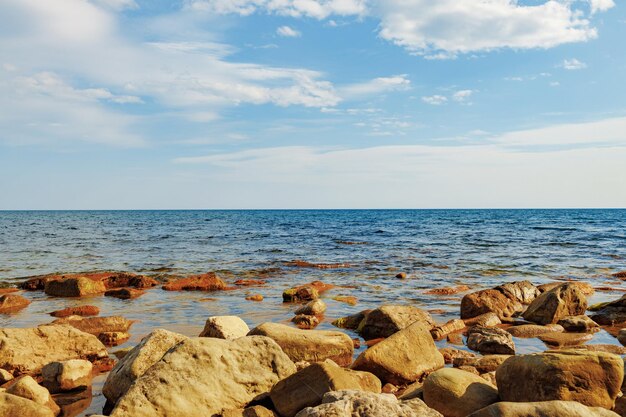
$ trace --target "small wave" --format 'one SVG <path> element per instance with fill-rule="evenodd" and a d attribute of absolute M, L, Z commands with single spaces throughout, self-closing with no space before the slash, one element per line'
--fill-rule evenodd
<path fill-rule="evenodd" d="M 532 226 L 531 229 L 535 230 L 539 230 L 560 231 L 577 231 L 580 229 L 576 228 L 566 227 L 546 226 Z"/>

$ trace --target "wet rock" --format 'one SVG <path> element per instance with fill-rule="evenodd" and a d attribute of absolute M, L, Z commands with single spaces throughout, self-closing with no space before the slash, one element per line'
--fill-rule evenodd
<path fill-rule="evenodd" d="M 444 366 L 444 358 L 437 349 L 427 327 L 422 322 L 418 321 L 392 335 L 361 353 L 352 366 L 353 369 L 371 372 L 383 381 L 398 385 L 402 385 L 414 382 L 420 379 L 425 375 Z"/>
<path fill-rule="evenodd" d="M 211 337 L 230 340 L 246 336 L 250 330 L 247 324 L 238 316 L 214 316 L 208 318 L 202 331 L 199 336 L 202 337 Z"/>
<path fill-rule="evenodd" d="M 499 328 L 492 327 L 474 326 L 468 330 L 467 347 L 483 354 L 500 354 L 511 355 L 515 354 L 515 346 L 511 334 Z"/>
<path fill-rule="evenodd" d="M 419 417 L 443 417 L 440 413 L 435 410 L 431 409 L 421 400 L 417 398 L 400 401 L 392 394 L 378 394 L 359 391 L 336 391 L 325 394 L 322 400 L 322 404 L 318 406 L 305 408 L 296 415 L 296 417 L 367 417 L 378 416 Z"/>
<path fill-rule="evenodd" d="M 438 340 L 442 339 L 450 333 L 456 332 L 464 329 L 466 326 L 464 321 L 460 319 L 453 319 L 442 325 L 433 327 L 430 331 L 433 339 Z"/>
<path fill-rule="evenodd" d="M 626 271 L 619 271 L 621 272 L 613 273 L 612 276 L 613 277 L 621 279 L 626 279 Z"/>
<path fill-rule="evenodd" d="M 371 373 L 344 369 L 331 362 L 314 363 L 277 383 L 269 393 L 272 401 L 280 415 L 284 417 L 291 417 L 306 407 L 312 407 L 320 404 L 325 393 L 340 390 L 357 390 L 381 393 L 381 381 Z"/>
<path fill-rule="evenodd" d="M 304 361 L 313 362 L 318 362 L 330 359 L 342 366 L 348 366 L 352 362 L 353 348 L 353 344 L 351 338 L 347 335 L 341 332 L 336 331 L 306 330 L 296 329 L 285 325 L 267 322 L 260 325 L 249 332 L 249 335 L 255 335 L 266 336 L 274 340 L 294 362 Z"/>
<path fill-rule="evenodd" d="M 9 394 L 5 392 L 0 392 L 0 415 L 4 417 L 54 417 L 55 415 L 50 408 L 39 404 L 31 400 L 14 395 Z"/>
<path fill-rule="evenodd" d="M 563 332 L 564 328 L 560 325 L 549 324 L 544 326 L 540 325 L 530 324 L 523 324 L 510 327 L 505 330 L 513 336 L 520 338 L 532 338 L 541 335 L 549 333 L 554 333 Z"/>
<path fill-rule="evenodd" d="M 389 305 L 380 307 L 369 312 L 357 330 L 362 337 L 366 340 L 388 337 L 416 322 L 419 322 L 429 329 L 433 327 L 434 322 L 429 313 L 417 307 L 401 305 Z"/>
<path fill-rule="evenodd" d="M 523 403 L 517 402 L 498 402 L 471 414 L 467 417 L 549 417 L 617 417 L 618 415 L 611 411 L 597 407 L 589 407 L 573 401 L 546 401 L 542 402 L 527 402 Z"/>
<path fill-rule="evenodd" d="M 60 413 L 60 409 L 56 403 L 55 403 L 47 389 L 39 385 L 31 376 L 26 375 L 15 379 L 7 389 L 7 394 L 15 395 L 33 401 L 42 406 L 49 408 L 55 416 Z"/>
<path fill-rule="evenodd" d="M 494 327 L 503 323 L 497 314 L 492 312 L 488 312 L 490 313 L 485 313 L 475 317 L 468 319 L 464 319 L 465 324 L 470 327 L 477 325 L 487 327 Z"/>
<path fill-rule="evenodd" d="M 93 393 L 91 388 L 56 394 L 52 397 L 60 408 L 62 417 L 73 417 L 80 416 L 91 404 L 93 397 Z"/>
<path fill-rule="evenodd" d="M 563 318 L 570 316 L 580 315 L 584 314 L 587 308 L 587 301 L 585 296 L 575 284 L 567 283 L 558 286 L 542 294 L 532 302 L 528 308 L 523 314 L 524 319 L 540 324 L 544 324 L 556 323 Z"/>
<path fill-rule="evenodd" d="M 439 351 L 442 355 L 446 364 L 451 364 L 457 358 L 473 358 L 477 355 L 468 351 L 453 348 L 449 347 L 444 348 L 440 348 Z"/>
<path fill-rule="evenodd" d="M 395 278 L 400 279 L 405 279 L 407 278 L 407 274 L 404 272 L 399 272 L 401 273 L 396 274 Z"/>
<path fill-rule="evenodd" d="M 492 289 L 483 290 L 468 294 L 464 296 L 461 302 L 461 319 L 467 319 L 491 312 L 496 313 L 500 319 L 514 316 L 514 315 L 523 311 L 525 304 L 530 304 L 539 293 L 539 290 L 528 281 L 520 281 L 501 285 Z"/>
<path fill-rule="evenodd" d="M 29 305 L 30 301 L 24 297 L 16 294 L 5 294 L 0 296 L 0 314 L 14 313 L 23 309 Z"/>
<path fill-rule="evenodd" d="M 256 301 L 258 302 L 263 301 L 264 297 L 263 296 L 259 294 L 257 294 L 250 296 L 246 297 L 246 300 L 251 301 Z"/>
<path fill-rule="evenodd" d="M 283 292 L 283 302 L 301 302 L 314 300 L 319 298 L 319 293 L 315 287 L 309 285 L 300 286 L 288 289 Z"/>
<path fill-rule="evenodd" d="M 625 346 L 626 346 L 626 329 L 621 329 L 618 333 L 617 338 L 620 343 Z"/>
<path fill-rule="evenodd" d="M 558 324 L 562 326 L 566 331 L 571 332 L 589 332 L 597 330 L 599 326 L 592 319 L 585 315 L 579 315 L 577 316 L 569 316 L 565 317 L 558 321 Z"/>
<path fill-rule="evenodd" d="M 131 288 L 121 288 L 117 289 L 110 289 L 105 292 L 105 296 L 113 297 L 120 299 L 134 299 L 139 297 L 145 293 L 145 291 L 137 289 Z"/>
<path fill-rule="evenodd" d="M 463 343 L 463 338 L 461 334 L 459 333 L 450 333 L 452 334 L 448 334 L 446 337 L 447 342 L 453 344 L 458 345 L 462 345 Z"/>
<path fill-rule="evenodd" d="M 95 281 L 85 277 L 78 277 L 76 278 L 69 278 L 58 280 L 51 280 L 46 283 L 44 290 L 47 295 L 59 297 L 81 297 L 99 295 L 106 291 L 105 285 L 100 281 Z"/>
<path fill-rule="evenodd" d="M 610 326 L 621 324 L 626 322 L 626 294 L 619 299 L 608 303 L 604 303 L 595 310 L 597 310 L 596 314 L 592 315 L 591 319 L 598 324 Z"/>
<path fill-rule="evenodd" d="M 100 332 L 97 336 L 100 341 L 106 346 L 111 347 L 117 346 L 124 343 L 130 339 L 130 334 L 126 332 Z"/>
<path fill-rule="evenodd" d="M 93 361 L 108 356 L 105 346 L 94 336 L 67 325 L 45 325 L 35 328 L 0 328 L 0 367 L 14 374 L 23 373 L 38 373 L 43 366 L 51 362 L 73 359 L 86 359 Z"/>
<path fill-rule="evenodd" d="M 331 323 L 336 327 L 346 329 L 355 330 L 359 327 L 360 323 L 364 320 L 366 316 L 371 310 L 365 310 L 360 312 L 353 315 L 337 319 Z"/>
<path fill-rule="evenodd" d="M 449 287 L 436 288 L 425 291 L 425 294 L 436 295 L 450 295 L 457 294 L 463 292 L 469 291 L 470 289 L 471 288 L 466 285 L 457 285 L 459 286 Z"/>
<path fill-rule="evenodd" d="M 427 377 L 423 386 L 424 401 L 429 407 L 438 411 L 447 417 L 465 417 L 473 412 L 490 405 L 498 401 L 498 392 L 496 388 L 479 376 L 458 369 L 450 368 L 445 368 L 434 372 Z"/>
<path fill-rule="evenodd" d="M 267 281 L 263 280 L 243 279 L 241 279 L 234 282 L 234 284 L 238 286 L 250 286 L 265 285 Z"/>
<path fill-rule="evenodd" d="M 562 351 L 550 351 L 542 353 L 515 356 L 508 359 L 499 367 L 496 374 L 498 390 L 503 401 L 526 402 L 558 400 L 577 401 L 585 405 L 612 408 L 615 400 L 620 390 L 624 374 L 624 362 L 619 356 L 601 352 L 588 352 L 569 350 Z"/>
<path fill-rule="evenodd" d="M 65 391 L 69 391 L 81 388 L 86 388 L 91 386 L 93 366 L 91 362 L 84 360 L 77 359 L 58 362 L 53 362 L 43 367 L 41 372 L 43 378 L 42 385 L 48 389 L 52 393 L 56 393 Z"/>
<path fill-rule="evenodd" d="M 534 299 L 540 295 L 540 291 L 538 288 L 528 281 L 517 281 L 519 282 L 506 283 L 495 288 L 500 291 L 509 296 L 509 298 L 514 299 L 525 305 L 531 304 L 534 300 Z"/>
<path fill-rule="evenodd" d="M 196 416 L 211 416 L 227 410 L 242 408 L 259 395 L 268 392 L 277 382 L 286 378 L 296 371 L 295 366 L 274 341 L 266 337 L 243 337 L 235 340 L 226 340 L 214 338 L 190 338 L 178 343 L 136 380 L 119 400 L 111 413 L 111 417 Z"/>
<path fill-rule="evenodd" d="M 326 303 L 320 299 L 316 299 L 309 302 L 295 311 L 295 315 L 312 315 L 314 316 L 323 315 L 327 308 Z"/>
<path fill-rule="evenodd" d="M 461 357 L 456 357 L 453 361 L 454 367 L 470 366 L 475 368 L 480 374 L 496 371 L 499 366 L 506 360 L 512 356 L 510 355 L 499 355 L 487 355 L 480 357 L 467 357 L 469 356 Z"/>
<path fill-rule="evenodd" d="M 288 266 L 303 268 L 331 269 L 348 268 L 352 266 L 347 263 L 312 263 L 307 261 L 299 260 L 294 260 L 285 264 Z"/>
<path fill-rule="evenodd" d="M 195 275 L 169 282 L 161 287 L 165 290 L 170 291 L 217 291 L 226 289 L 226 285 L 219 276 L 212 272 L 203 274 Z"/>
<path fill-rule="evenodd" d="M 102 333 L 111 332 L 119 332 L 126 333 L 134 322 L 121 316 L 93 317 L 69 316 L 69 317 L 58 319 L 53 321 L 53 324 L 58 325 L 68 324 L 84 332 L 98 336 Z"/>
<path fill-rule="evenodd" d="M 123 272 L 109 272 L 101 274 L 101 279 L 107 289 L 130 287 L 138 289 L 147 289 L 158 285 L 158 281 L 152 278 L 138 274 Z M 98 277 L 92 276 L 92 280 Z"/>
<path fill-rule="evenodd" d="M 317 316 L 300 314 L 293 317 L 291 321 L 300 329 L 312 329 L 318 326 L 320 322 Z"/>
<path fill-rule="evenodd" d="M 540 340 L 550 347 L 567 347 L 580 345 L 588 341 L 592 340 L 594 334 L 582 333 L 549 333 L 537 336 Z"/>
<path fill-rule="evenodd" d="M 95 306 L 89 305 L 84 305 L 82 306 L 72 307 L 68 307 L 64 309 L 55 311 L 50 313 L 50 315 L 55 317 L 62 318 L 72 316 L 97 316 L 100 312 L 99 308 Z"/>
<path fill-rule="evenodd" d="M 356 297 L 352 296 L 336 296 L 332 298 L 332 299 L 336 301 L 341 302 L 348 304 L 352 306 L 356 305 L 358 303 L 358 299 Z"/>
<path fill-rule="evenodd" d="M 567 281 L 565 282 L 576 286 L 584 295 L 588 296 L 593 295 L 595 291 L 593 287 L 589 284 L 585 282 L 575 281 Z M 542 294 L 543 293 L 549 291 L 564 283 L 563 280 L 559 282 L 554 282 L 540 285 L 538 288 Z"/>
<path fill-rule="evenodd" d="M 128 389 L 146 370 L 160 360 L 167 351 L 177 344 L 187 339 L 185 336 L 162 329 L 158 329 L 153 331 L 141 340 L 139 344 L 130 350 L 114 367 L 108 375 L 102 390 L 103 394 L 110 402 L 115 403 Z"/>

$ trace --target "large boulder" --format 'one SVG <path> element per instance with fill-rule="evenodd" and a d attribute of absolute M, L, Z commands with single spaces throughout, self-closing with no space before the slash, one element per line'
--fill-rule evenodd
<path fill-rule="evenodd" d="M 572 283 L 565 283 L 543 293 L 532 302 L 523 314 L 524 319 L 543 325 L 556 323 L 565 317 L 580 315 L 584 314 L 587 308 L 587 299 L 578 286 Z"/>
<path fill-rule="evenodd" d="M 0 392 L 0 416 L 5 417 L 54 417 L 55 415 L 50 408 L 39 404 L 31 400 L 14 395 L 9 394 L 5 392 Z"/>
<path fill-rule="evenodd" d="M 259 395 L 266 393 L 279 381 L 296 372 L 295 366 L 274 341 L 266 337 L 245 337 L 230 341 L 214 338 L 198 338 L 185 339 L 176 345 L 134 382 L 125 394 L 120 398 L 112 412 L 110 417 L 161 417 L 170 416 L 203 417 L 221 413 L 226 410 L 242 408 Z"/>
<path fill-rule="evenodd" d="M 360 391 L 347 391 L 343 390 L 324 394 L 321 405 L 314 407 L 308 407 L 299 412 L 295 417 L 371 417 L 375 416 L 402 417 L 443 417 L 440 413 L 435 410 L 431 409 L 421 400 L 417 398 L 401 401 L 391 394 L 378 394 Z"/>
<path fill-rule="evenodd" d="M 188 338 L 185 336 L 162 329 L 157 329 L 142 339 L 142 341 L 123 357 L 115 366 L 108 375 L 102 390 L 103 394 L 111 403 L 115 403 L 142 374 L 149 368 L 161 359 L 165 353 L 177 344 Z"/>
<path fill-rule="evenodd" d="M 425 403 L 430 407 L 438 411 L 447 417 L 465 417 L 473 412 L 478 410 L 498 401 L 498 392 L 496 388 L 479 376 L 468 372 L 453 368 L 446 368 L 435 371 L 426 378 L 423 387 L 423 394 Z"/>
<path fill-rule="evenodd" d="M 0 328 L 0 367 L 5 369 L 15 374 L 39 372 L 43 366 L 51 362 L 73 359 L 86 359 L 91 361 L 108 357 L 107 349 L 95 336 L 81 331 L 69 325 L 45 325 L 35 328 Z"/>
<path fill-rule="evenodd" d="M 226 285 L 218 275 L 212 272 L 203 274 L 190 276 L 169 282 L 161 287 L 165 290 L 170 291 L 214 291 L 226 289 Z"/>
<path fill-rule="evenodd" d="M 467 417 L 619 417 L 619 415 L 606 409 L 597 407 L 588 407 L 575 401 L 544 401 L 542 402 L 529 402 L 525 403 L 513 402 L 499 402 L 472 413 Z"/>
<path fill-rule="evenodd" d="M 320 404 L 324 393 L 341 390 L 357 390 L 381 393 L 381 381 L 371 373 L 344 369 L 329 361 L 320 363 L 315 363 L 278 382 L 271 390 L 270 396 L 277 411 L 284 417 L 291 417 L 306 407 L 312 407 Z"/>
<path fill-rule="evenodd" d="M 511 355 L 515 354 L 515 346 L 511 334 L 499 328 L 493 327 L 474 326 L 468 330 L 467 347 L 483 354 L 498 354 Z"/>
<path fill-rule="evenodd" d="M 420 322 L 429 329 L 434 326 L 434 322 L 429 313 L 415 306 L 387 305 L 373 310 L 368 313 L 358 329 L 359 333 L 364 339 L 369 340 L 379 338 L 388 337 L 416 322 Z"/>
<path fill-rule="evenodd" d="M 624 363 L 620 356 L 602 352 L 578 351 L 550 351 L 542 353 L 516 356 L 507 359 L 498 369 L 496 375 L 497 385 L 502 401 L 527 402 L 559 400 L 570 401 L 576 401 L 589 406 L 596 406 L 611 409 L 619 393 L 624 375 Z"/>
<path fill-rule="evenodd" d="M 203 329 L 199 336 L 202 337 L 213 337 L 223 339 L 237 339 L 235 338 L 246 336 L 250 330 L 246 323 L 238 316 L 214 316 L 208 318 Z"/>
<path fill-rule="evenodd" d="M 352 366 L 353 369 L 371 372 L 383 381 L 398 385 L 408 384 L 420 379 L 425 375 L 444 366 L 444 358 L 437 348 L 427 328 L 422 322 L 416 322 L 394 334 L 388 338 L 378 343 L 361 353 Z"/>
<path fill-rule="evenodd" d="M 255 335 L 266 336 L 274 340 L 291 359 L 294 362 L 306 361 L 307 362 L 319 362 L 329 359 L 342 366 L 348 366 L 352 361 L 354 347 L 352 339 L 344 333 L 336 331 L 306 330 L 297 329 L 292 327 L 281 324 L 268 322 L 260 325 L 250 331 L 248 335 Z"/>
<path fill-rule="evenodd" d="M 43 379 L 42 384 L 45 387 L 52 393 L 74 390 L 80 388 L 91 387 L 93 366 L 91 362 L 79 359 L 67 360 L 69 361 L 53 362 L 48 364 L 41 369 Z"/>
<path fill-rule="evenodd" d="M 45 285 L 45 293 L 51 296 L 62 297 L 78 297 L 91 296 L 103 294 L 107 289 L 102 281 L 97 281 L 84 277 L 76 277 L 57 280 L 50 280 Z"/>
<path fill-rule="evenodd" d="M 10 313 L 14 313 L 21 310 L 29 305 L 30 301 L 24 297 L 16 294 L 6 294 L 0 296 L 0 313 L 5 314 Z"/>
<path fill-rule="evenodd" d="M 7 394 L 15 395 L 32 401 L 51 410 L 56 417 L 60 412 L 60 408 L 53 400 L 48 390 L 40 385 L 29 375 L 25 375 L 15 380 L 7 389 Z"/>
<path fill-rule="evenodd" d="M 528 281 L 520 281 L 518 282 L 509 283 L 490 289 L 482 290 L 465 295 L 461 302 L 461 319 L 469 319 L 487 313 L 492 312 L 497 314 L 499 318 L 507 318 L 523 311 L 525 305 L 531 303 L 539 293 L 538 289 Z"/>

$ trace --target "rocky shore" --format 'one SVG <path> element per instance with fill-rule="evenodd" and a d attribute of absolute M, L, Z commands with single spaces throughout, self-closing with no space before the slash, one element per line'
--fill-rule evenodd
<path fill-rule="evenodd" d="M 326 321 L 328 299 L 355 305 L 356 296 L 333 294 L 333 284 L 316 281 L 284 289 L 281 307 L 293 312 L 291 323 L 261 322 L 251 329 L 238 315 L 207 316 L 203 329 L 194 337 L 155 327 L 134 346 L 115 350 L 130 339 L 134 321 L 124 317 L 124 311 L 104 311 L 95 304 L 67 305 L 50 313 L 50 321 L 30 328 L 0 328 L 0 416 L 40 417 L 84 415 L 96 391 L 107 399 L 100 413 L 113 417 L 173 416 L 272 417 L 364 416 L 443 417 L 593 417 L 626 416 L 623 347 L 626 342 L 626 296 L 590 306 L 588 299 L 596 290 L 586 282 L 562 281 L 539 285 L 526 281 L 507 282 L 493 288 L 474 290 L 465 285 L 429 289 L 431 295 L 458 297 L 459 316 L 439 323 L 429 311 L 412 305 L 386 304 L 332 321 L 335 330 L 315 330 Z M 244 298 L 262 303 L 264 279 L 224 280 L 215 272 L 163 280 L 124 271 L 49 275 L 27 278 L 16 288 L 4 288 L 0 294 L 0 314 L 26 313 L 37 301 L 25 295 L 39 294 L 40 299 L 97 301 L 101 297 L 113 297 L 133 303 L 151 291 L 216 293 L 248 288 Z M 545 349 L 532 353 L 520 352 L 519 342 L 532 339 L 540 340 Z M 341 268 L 343 264 L 316 264 L 294 260 L 295 267 L 328 269 Z M 612 335 L 614 344 L 587 344 L 599 331 Z M 626 272 L 614 272 L 614 280 L 626 280 Z M 104 379 L 102 387 L 93 385 L 97 378 Z M 401 272 L 393 279 L 408 279 Z"/>

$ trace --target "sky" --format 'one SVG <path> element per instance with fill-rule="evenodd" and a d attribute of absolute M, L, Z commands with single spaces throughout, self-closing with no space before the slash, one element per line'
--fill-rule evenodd
<path fill-rule="evenodd" d="M 256 208 L 447 208 L 626 207 L 626 3 L 618 0 L 145 0 L 0 0 L 0 209 L 169 209 Z"/>

